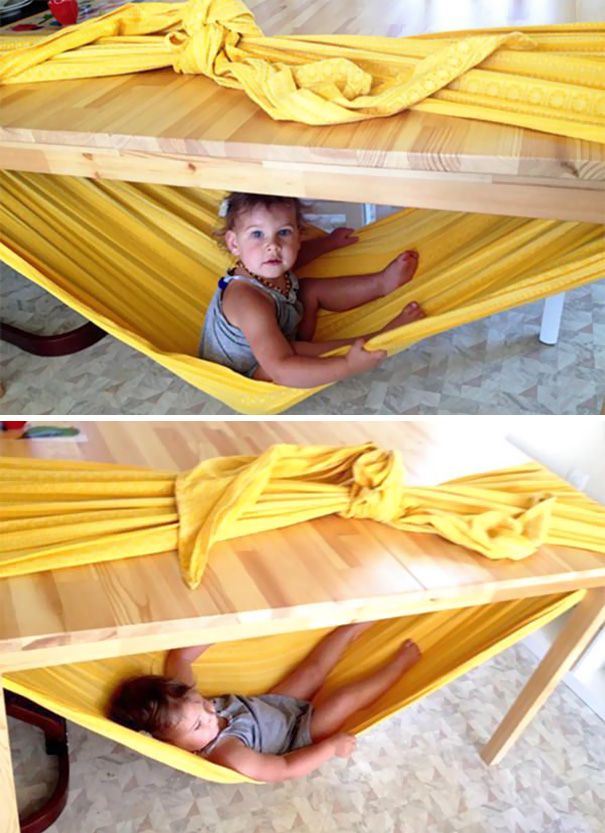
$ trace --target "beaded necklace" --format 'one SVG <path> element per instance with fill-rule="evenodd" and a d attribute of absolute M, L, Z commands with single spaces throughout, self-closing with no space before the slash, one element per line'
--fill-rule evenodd
<path fill-rule="evenodd" d="M 234 275 L 237 269 L 245 271 L 244 272 L 267 288 L 272 289 L 280 293 L 287 299 L 289 298 L 292 287 L 292 282 L 289 271 L 284 272 L 285 284 L 285 288 L 280 288 L 275 286 L 274 282 L 261 276 L 251 272 L 243 263 L 241 260 L 238 260 L 233 268 L 228 269 L 228 275 Z"/>

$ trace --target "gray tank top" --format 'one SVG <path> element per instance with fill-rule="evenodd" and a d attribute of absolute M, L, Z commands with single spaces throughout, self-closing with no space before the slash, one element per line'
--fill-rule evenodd
<path fill-rule="evenodd" d="M 297 330 L 303 315 L 302 303 L 298 300 L 299 282 L 294 274 L 290 273 L 292 286 L 287 299 L 281 293 L 245 276 L 227 274 L 219 280 L 217 289 L 212 298 L 206 313 L 198 355 L 204 359 L 218 363 L 252 378 L 259 365 L 241 329 L 231 324 L 225 316 L 222 304 L 223 292 L 231 281 L 236 280 L 248 283 L 271 298 L 275 305 L 276 316 L 279 328 L 286 338 L 291 341 L 295 339 Z"/>
<path fill-rule="evenodd" d="M 310 724 L 313 708 L 310 702 L 285 695 L 267 694 L 256 696 L 227 695 L 211 698 L 218 715 L 227 719 L 229 723 L 201 752 L 202 756 L 208 754 L 221 741 L 229 737 L 240 739 L 249 748 L 259 753 L 280 755 L 313 744 L 310 732 Z"/>

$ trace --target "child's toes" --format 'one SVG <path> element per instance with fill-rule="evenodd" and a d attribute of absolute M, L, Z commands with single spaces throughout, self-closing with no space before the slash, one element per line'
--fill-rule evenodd
<path fill-rule="evenodd" d="M 426 314 L 420 305 L 416 302 L 411 302 L 404 308 L 403 313 L 408 321 L 414 321 L 426 317 Z"/>
<path fill-rule="evenodd" d="M 410 668 L 413 665 L 420 659 L 420 651 L 417 645 L 411 640 L 405 640 L 400 649 L 399 654 L 399 661 L 403 670 Z"/>
<path fill-rule="evenodd" d="M 409 654 L 414 656 L 419 657 L 421 653 L 418 645 L 412 639 L 406 639 L 403 645 L 403 649 Z"/>

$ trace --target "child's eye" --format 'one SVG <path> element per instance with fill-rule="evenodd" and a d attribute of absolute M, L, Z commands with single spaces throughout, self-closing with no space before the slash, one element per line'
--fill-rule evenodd
<path fill-rule="evenodd" d="M 262 236 L 262 231 L 258 230 L 254 230 L 250 233 L 253 238 L 260 239 Z"/>
<path fill-rule="evenodd" d="M 280 229 L 279 231 L 279 235 L 283 237 L 288 236 L 292 234 L 292 230 L 290 229 Z"/>

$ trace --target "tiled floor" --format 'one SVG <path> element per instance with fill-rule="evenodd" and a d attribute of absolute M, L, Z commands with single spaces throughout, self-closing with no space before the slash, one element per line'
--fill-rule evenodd
<path fill-rule="evenodd" d="M 605 813 L 605 724 L 566 687 L 561 684 L 501 764 L 487 768 L 477 753 L 537 662 L 524 646 L 516 646 L 361 736 L 355 756 L 348 760 L 335 759 L 307 778 L 275 785 L 222 786 L 197 780 L 156 763 L 75 726 L 71 727 L 71 787 L 68 807 L 49 833 L 318 833 L 603 833 Z M 12 742 L 21 805 L 30 805 L 43 791 L 44 754 L 35 730 L 11 720 Z"/>
<path fill-rule="evenodd" d="M 537 339 L 543 302 L 533 303 L 430 338 L 393 357 L 375 371 L 335 385 L 295 406 L 287 413 L 298 414 L 599 414 L 605 394 L 605 280 L 568 293 L 559 344 L 545 347 Z M 139 353 L 109 336 L 78 354 L 49 360 L 31 355 L 0 341 L 0 376 L 7 389 L 0 406 L 4 414 L 233 414 L 227 406 L 184 382 Z M 5 267 L 2 273 L 3 319 L 33 329 L 52 320 L 54 333 L 67 330 L 81 321 L 80 317 L 34 285 Z"/>

